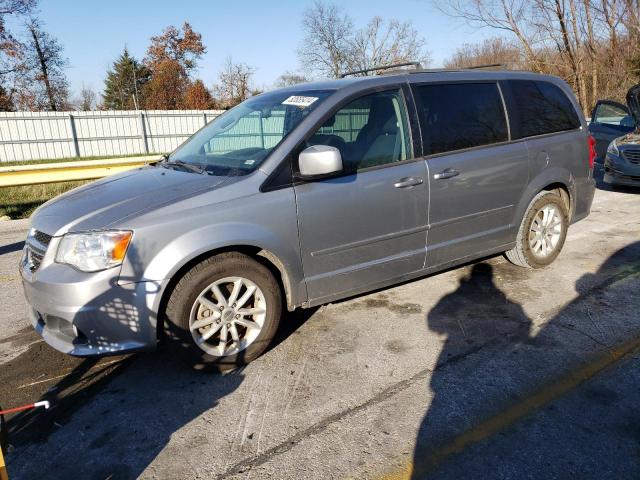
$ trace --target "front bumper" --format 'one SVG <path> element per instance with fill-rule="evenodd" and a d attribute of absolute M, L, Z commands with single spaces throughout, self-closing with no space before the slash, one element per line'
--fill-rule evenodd
<path fill-rule="evenodd" d="M 640 185 L 640 165 L 629 162 L 625 159 L 607 152 L 604 163 L 604 177 L 603 179 L 605 183 L 624 186 L 639 187 Z"/>
<path fill-rule="evenodd" d="M 119 267 L 95 273 L 80 272 L 69 266 L 55 263 L 49 258 L 57 246 L 54 239 L 40 266 L 33 272 L 21 263 L 20 270 L 27 304 L 27 314 L 33 326 L 46 342 L 60 352 L 77 356 L 111 355 L 155 348 L 157 340 L 156 327 L 157 310 L 162 284 L 145 282 L 118 284 Z"/>

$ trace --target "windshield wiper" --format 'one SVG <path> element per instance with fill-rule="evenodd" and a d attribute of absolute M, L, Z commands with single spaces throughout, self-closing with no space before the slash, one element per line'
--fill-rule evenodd
<path fill-rule="evenodd" d="M 168 155 L 163 155 L 164 160 L 160 164 L 167 167 L 176 166 L 185 169 L 185 170 L 200 174 L 207 173 L 205 168 L 196 166 L 196 165 L 177 160 L 173 161 L 170 161 Z"/>

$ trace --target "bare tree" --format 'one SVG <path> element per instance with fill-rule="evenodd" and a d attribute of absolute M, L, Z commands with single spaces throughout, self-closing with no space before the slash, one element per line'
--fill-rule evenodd
<path fill-rule="evenodd" d="M 524 53 L 528 64 L 534 70 L 540 72 L 539 58 L 535 50 L 535 43 L 539 40 L 535 33 L 528 30 L 527 20 L 532 16 L 532 0 L 449 0 L 436 3 L 440 10 L 453 17 L 461 19 L 472 25 L 489 28 L 513 34 L 519 42 Z"/>
<path fill-rule="evenodd" d="M 62 45 L 51 35 L 44 31 L 39 20 L 32 18 L 26 25 L 29 36 L 28 47 L 26 55 L 28 70 L 33 73 L 33 79 L 35 83 L 31 89 L 31 97 L 35 104 L 36 109 L 47 109 L 53 111 L 59 110 L 68 106 L 68 83 L 64 70 L 68 65 L 68 60 L 64 57 Z"/>
<path fill-rule="evenodd" d="M 95 92 L 90 88 L 83 85 L 79 93 L 79 97 L 75 103 L 75 109 L 82 111 L 91 111 L 97 109 L 97 96 Z"/>
<path fill-rule="evenodd" d="M 622 100 L 635 76 L 634 58 L 640 59 L 637 48 L 640 41 L 640 2 L 636 0 L 451 0 L 438 3 L 439 9 L 476 27 L 488 27 L 510 35 L 517 41 L 524 60 L 524 67 L 539 72 L 561 76 L 572 86 L 583 109 L 588 112 L 598 99 L 605 97 Z"/>
<path fill-rule="evenodd" d="M 251 96 L 254 90 L 251 84 L 255 69 L 244 63 L 234 63 L 231 57 L 227 57 L 223 69 L 219 74 L 218 82 L 214 87 L 215 97 L 223 108 L 230 108 L 240 103 L 250 96 Z"/>
<path fill-rule="evenodd" d="M 293 72 L 287 71 L 280 75 L 275 82 L 275 86 L 279 88 L 295 85 L 300 83 L 304 83 L 310 81 L 305 75 Z"/>
<path fill-rule="evenodd" d="M 347 57 L 348 68 L 353 71 L 369 69 L 379 66 L 415 61 L 421 62 L 424 66 L 429 63 L 429 56 L 425 49 L 425 41 L 414 28 L 411 22 L 400 22 L 396 20 L 385 21 L 380 17 L 373 17 L 364 28 L 356 31 L 350 43 Z"/>
<path fill-rule="evenodd" d="M 306 70 L 313 73 L 336 78 L 348 69 L 353 30 L 353 20 L 345 14 L 334 4 L 326 4 L 317 0 L 313 5 L 304 12 L 302 23 L 304 34 L 304 38 L 298 50 L 299 60 Z"/>
<path fill-rule="evenodd" d="M 512 43 L 501 37 L 493 37 L 476 44 L 465 44 L 456 51 L 444 64 L 445 68 L 466 68 L 481 65 L 499 64 L 504 66 L 509 69 L 519 69 L 523 68 L 524 62 L 519 48 Z"/>
<path fill-rule="evenodd" d="M 300 63 L 306 71 L 312 74 L 337 78 L 347 71 L 362 70 L 384 65 L 414 61 L 418 61 L 426 65 L 429 61 L 429 56 L 425 48 L 426 41 L 413 26 L 411 22 L 402 22 L 392 19 L 386 21 L 379 17 L 373 17 L 362 29 L 355 29 L 351 17 L 334 4 L 318 1 L 304 12 L 302 24 L 305 34 L 298 52 Z"/>

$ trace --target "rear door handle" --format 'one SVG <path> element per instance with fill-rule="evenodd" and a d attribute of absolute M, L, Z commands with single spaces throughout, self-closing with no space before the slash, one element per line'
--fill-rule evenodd
<path fill-rule="evenodd" d="M 423 183 L 423 179 L 418 177 L 406 177 L 401 179 L 397 182 L 394 185 L 395 188 L 405 188 L 414 186 L 419 185 Z"/>
<path fill-rule="evenodd" d="M 457 176 L 460 172 L 454 169 L 448 168 L 443 171 L 435 174 L 434 175 L 434 179 L 438 180 L 439 179 L 446 179 L 451 178 Z"/>

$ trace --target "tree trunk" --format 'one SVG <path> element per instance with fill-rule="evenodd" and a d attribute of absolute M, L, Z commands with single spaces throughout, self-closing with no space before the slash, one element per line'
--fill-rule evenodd
<path fill-rule="evenodd" d="M 591 95 L 589 108 L 593 108 L 599 97 L 599 76 L 596 47 L 597 48 L 594 34 L 592 12 L 591 0 L 583 0 L 585 16 L 587 38 L 586 42 L 588 58 L 589 58 L 591 74 Z"/>
<path fill-rule="evenodd" d="M 54 94 L 49 78 L 48 70 L 47 65 L 47 61 L 41 47 L 37 33 L 38 33 L 35 28 L 31 26 L 29 29 L 33 39 L 34 44 L 40 65 L 41 74 L 43 83 L 44 83 L 51 110 L 56 112 L 57 107 Z"/>
<path fill-rule="evenodd" d="M 511 5 L 504 0 L 502 0 L 502 6 L 503 12 L 511 30 L 516 36 L 524 48 L 525 54 L 527 61 L 533 68 L 536 73 L 544 73 L 539 63 L 538 58 L 531 45 L 523 33 L 514 17 L 511 9 Z"/>

